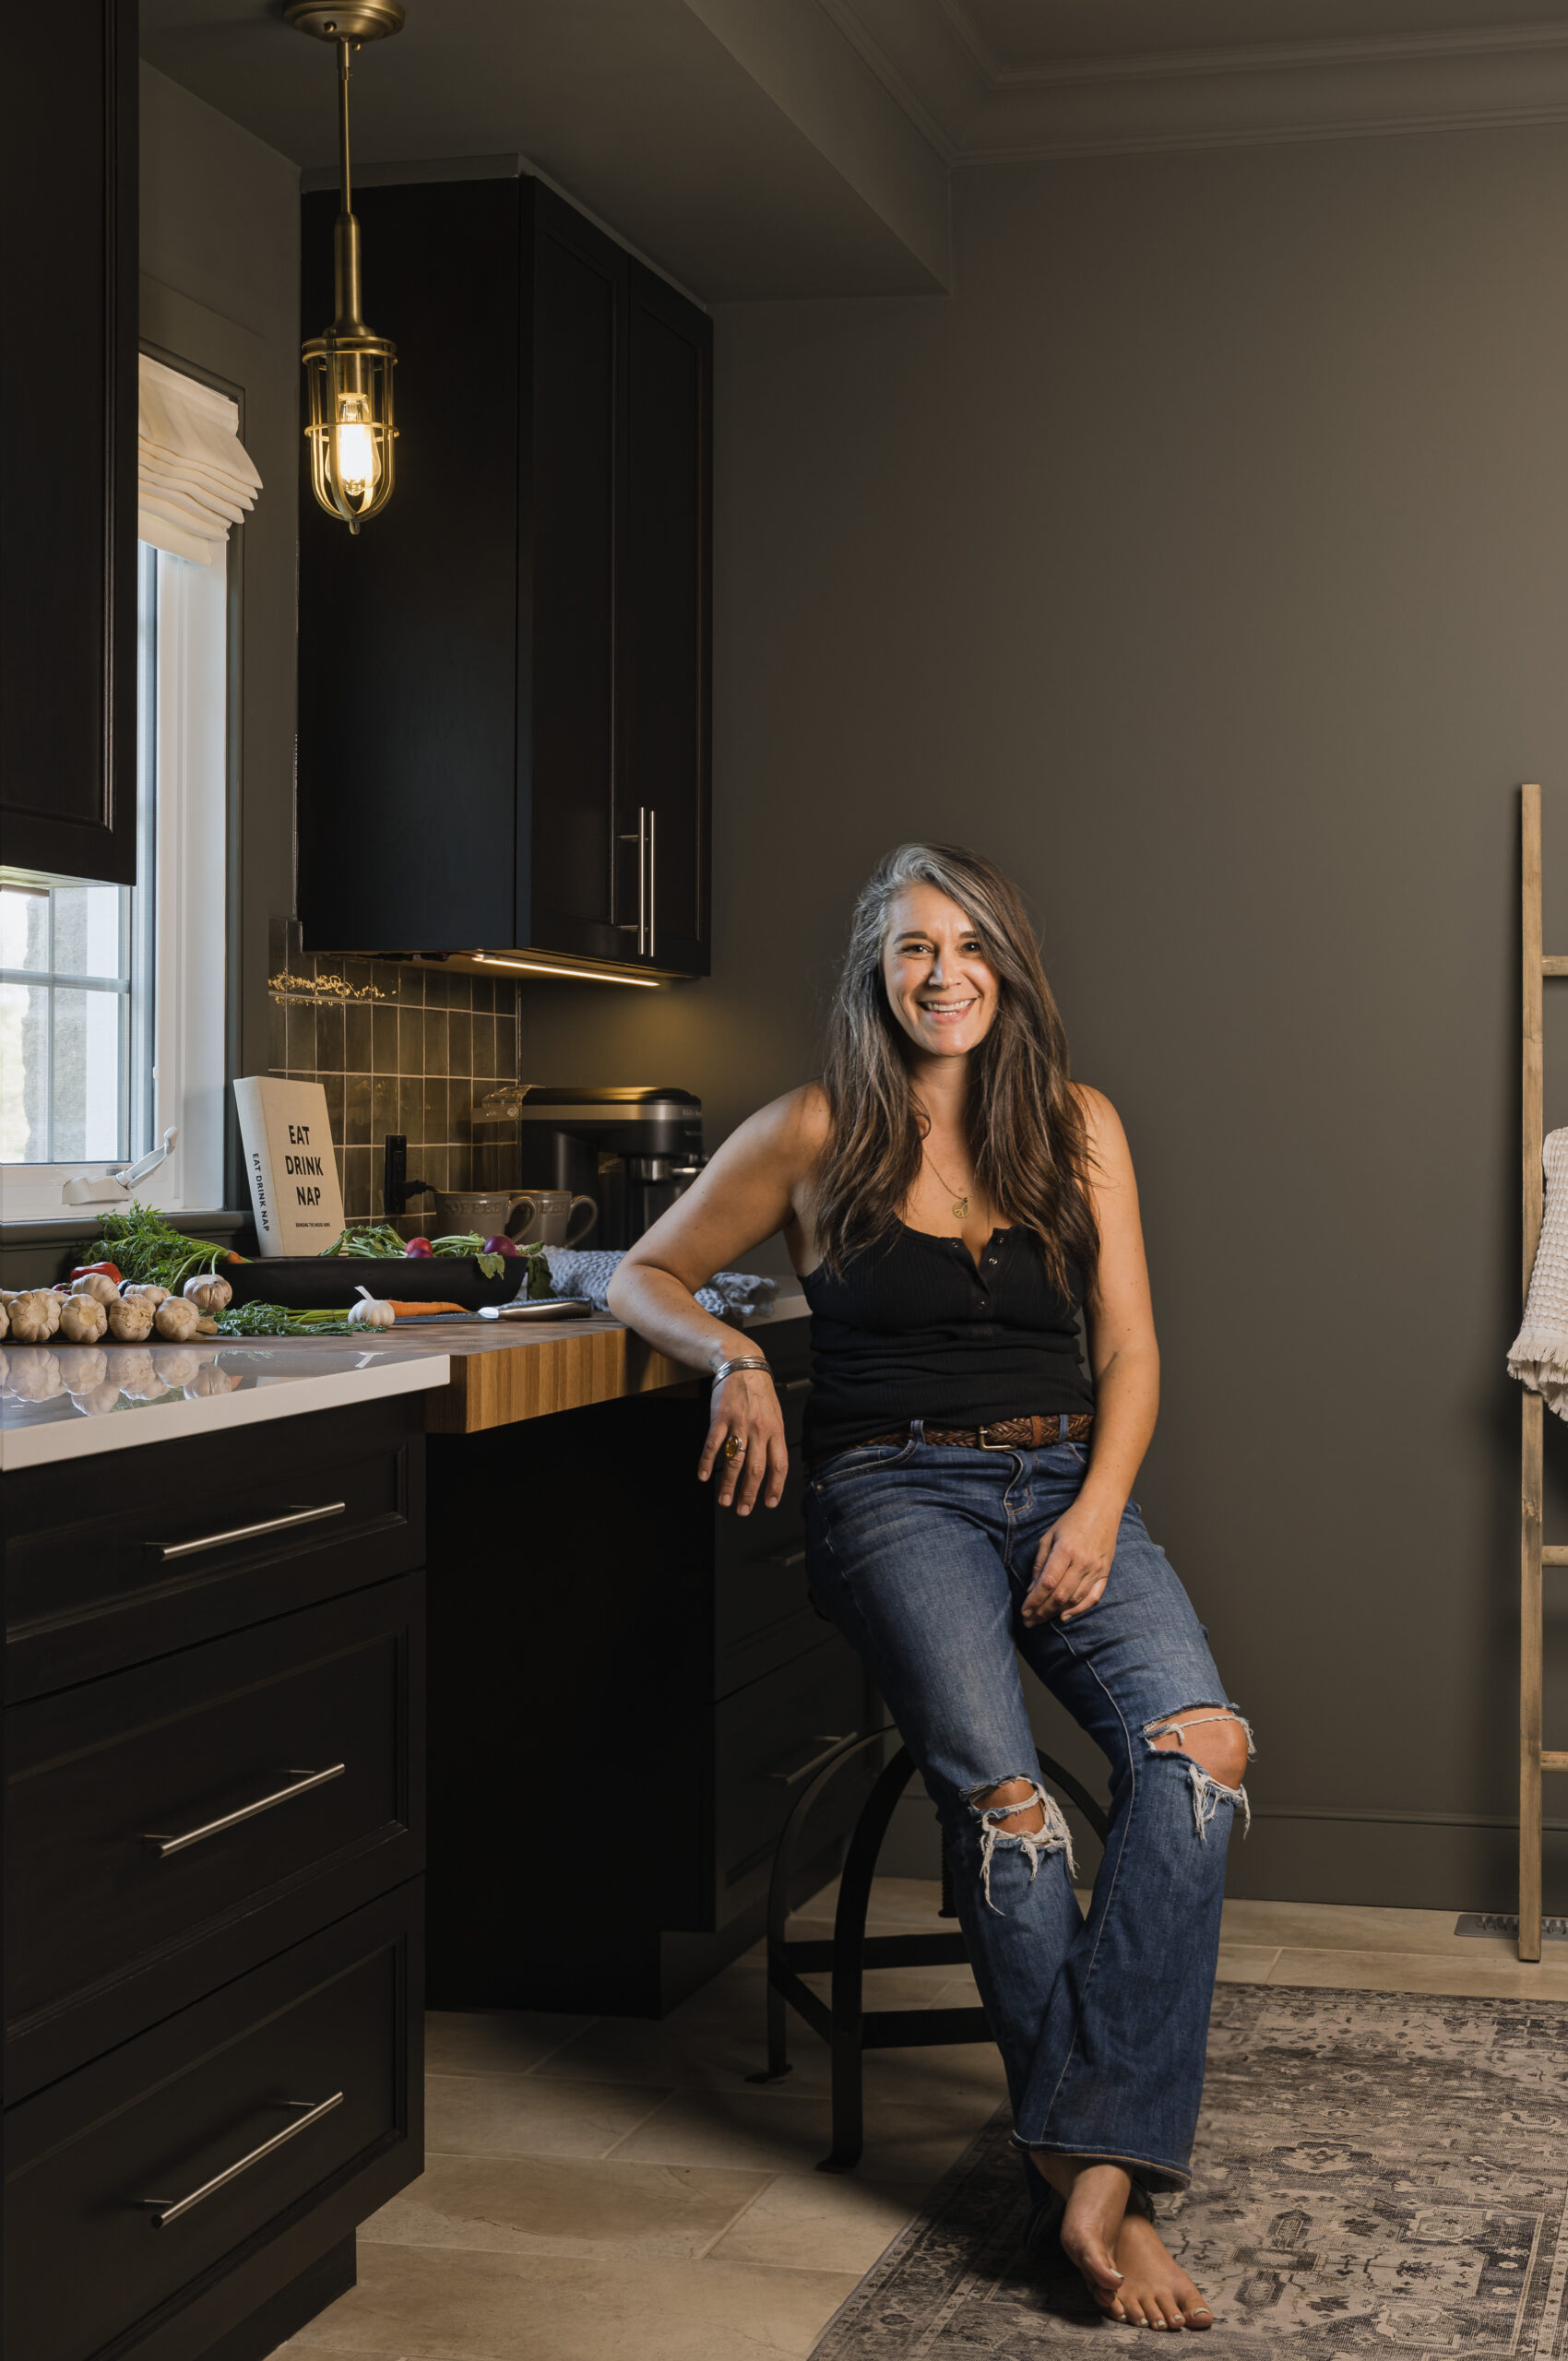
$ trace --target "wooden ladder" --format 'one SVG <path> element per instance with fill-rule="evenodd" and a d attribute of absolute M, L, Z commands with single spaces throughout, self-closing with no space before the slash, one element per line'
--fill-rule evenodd
<path fill-rule="evenodd" d="M 1542 1886 L 1542 1774 L 1568 1772 L 1568 1750 L 1543 1750 L 1543 1567 L 1568 1567 L 1568 1546 L 1542 1546 L 1543 1400 L 1539 1394 L 1526 1388 L 1521 1400 L 1521 1602 L 1519 1874 L 1518 1954 L 1522 1961 L 1539 1962 L 1541 1952 Z M 1526 1299 L 1544 1218 L 1543 979 L 1568 977 L 1568 955 L 1543 954 L 1540 785 L 1522 788 L 1522 1085 L 1523 1280 Z"/>

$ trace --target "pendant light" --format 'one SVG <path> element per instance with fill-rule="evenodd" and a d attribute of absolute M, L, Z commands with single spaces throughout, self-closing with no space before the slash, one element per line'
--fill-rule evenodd
<path fill-rule="evenodd" d="M 289 25 L 338 47 L 339 92 L 340 205 L 334 233 L 335 317 L 329 328 L 302 347 L 308 398 L 307 435 L 314 493 L 320 506 L 357 534 L 362 521 L 384 510 L 391 496 L 394 480 L 393 371 L 396 363 L 396 345 L 368 330 L 361 315 L 360 225 L 352 211 L 350 146 L 350 53 L 362 42 L 390 37 L 401 30 L 405 17 L 397 0 L 287 0 L 283 14 Z"/>

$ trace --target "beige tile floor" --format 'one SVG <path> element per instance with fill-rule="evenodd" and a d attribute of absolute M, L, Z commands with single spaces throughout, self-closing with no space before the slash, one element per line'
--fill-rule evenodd
<path fill-rule="evenodd" d="M 867 2152 L 854 2177 L 826 2177 L 814 2169 L 828 2144 L 828 2082 L 824 2046 L 791 2019 L 792 2075 L 766 2087 L 743 2079 L 763 2063 L 763 1966 L 760 1950 L 745 1956 L 664 2023 L 530 2015 L 432 2015 L 427 2022 L 427 2167 L 422 2178 L 362 2229 L 358 2285 L 282 2349 L 295 2361 L 759 2361 L 808 2355 L 828 2319 L 1004 2095 L 999 2063 L 989 2046 L 873 2053 L 865 2061 Z M 1543 1965 L 1521 1966 L 1508 1940 L 1455 1938 L 1454 1914 L 1236 1901 L 1226 1905 L 1219 1975 L 1223 1980 L 1568 2000 L 1568 1946 L 1549 1946 Z M 973 2002 L 968 1972 L 901 1970 L 877 1973 L 867 1988 L 872 2006 Z M 935 1926 L 936 1886 L 890 1878 L 877 1883 L 872 1921 L 882 1928 Z M 828 1893 L 790 1931 L 828 1932 Z"/>

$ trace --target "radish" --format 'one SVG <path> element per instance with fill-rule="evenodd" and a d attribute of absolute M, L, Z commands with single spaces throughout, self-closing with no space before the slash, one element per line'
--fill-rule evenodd
<path fill-rule="evenodd" d="M 517 1252 L 515 1242 L 506 1234 L 496 1234 L 485 1240 L 482 1251 L 485 1254 L 500 1254 L 504 1256 L 516 1258 Z"/>
<path fill-rule="evenodd" d="M 429 1240 L 422 1236 L 416 1236 L 408 1242 L 404 1250 L 405 1257 L 419 1258 L 429 1258 L 433 1256 L 434 1251 Z"/>

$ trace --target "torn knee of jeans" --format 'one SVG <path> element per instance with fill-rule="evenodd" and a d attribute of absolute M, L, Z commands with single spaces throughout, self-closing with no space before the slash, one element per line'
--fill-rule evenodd
<path fill-rule="evenodd" d="M 1243 1763 L 1255 1754 L 1255 1742 L 1250 1724 L 1232 1705 L 1203 1705 L 1161 1717 L 1144 1726 L 1142 1733 L 1152 1752 L 1177 1755 L 1185 1764 L 1191 1786 L 1195 1832 L 1204 1840 L 1222 1801 L 1241 1809 L 1243 1819 L 1243 1835 L 1250 1832 L 1250 1804 L 1244 1785 L 1239 1780 L 1229 1786 L 1187 1750 L 1187 1731 L 1213 1724 L 1226 1724 L 1240 1731 L 1245 1742 Z M 1170 1737 L 1177 1740 L 1175 1746 L 1162 1746 L 1156 1741 Z"/>
<path fill-rule="evenodd" d="M 1032 1883 L 1042 1855 L 1063 1853 L 1070 1878 L 1077 1875 L 1070 1832 L 1061 1807 L 1036 1778 L 1017 1774 L 1012 1777 L 980 1783 L 966 1791 L 965 1799 L 980 1825 L 980 1883 L 987 1905 L 1001 1916 L 991 1896 L 991 1867 L 998 1845 L 1017 1847 L 1028 1857 Z M 1024 1813 L 1032 1813 L 1038 1807 L 1041 1823 L 1037 1829 L 1005 1825 Z M 989 1801 L 1004 1786 L 1027 1791 L 1009 1801 Z"/>

